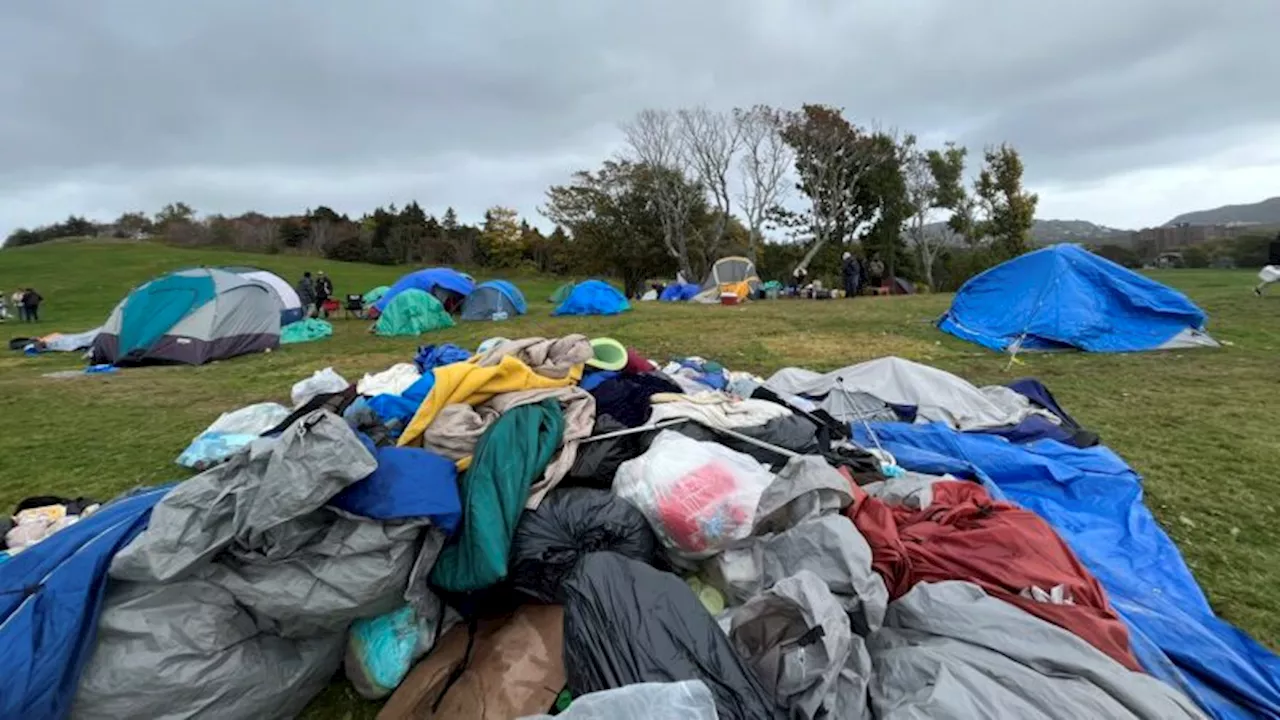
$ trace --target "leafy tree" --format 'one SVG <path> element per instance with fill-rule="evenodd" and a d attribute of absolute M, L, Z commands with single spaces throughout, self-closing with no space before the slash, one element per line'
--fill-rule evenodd
<path fill-rule="evenodd" d="M 128 212 L 121 215 L 114 223 L 114 233 L 117 237 L 128 238 L 140 237 L 150 233 L 153 229 L 153 224 L 146 214 L 141 212 Z"/>
<path fill-rule="evenodd" d="M 306 242 L 309 236 L 309 230 L 303 218 L 290 217 L 282 219 L 277 228 L 278 239 L 282 246 L 292 248 L 298 248 Z"/>
<path fill-rule="evenodd" d="M 1210 254 L 1205 248 L 1197 246 L 1191 246 L 1186 248 L 1182 252 L 1182 258 L 1184 267 L 1191 268 L 1205 268 L 1209 267 L 1211 260 Z"/>
<path fill-rule="evenodd" d="M 182 202 L 176 202 L 164 206 L 155 216 L 154 224 L 159 227 L 163 228 L 171 223 L 180 222 L 191 222 L 195 217 L 195 211 L 188 205 Z"/>
<path fill-rule="evenodd" d="M 864 206 L 878 208 L 875 219 L 862 243 L 869 258 L 878 256 L 885 265 L 886 277 L 910 276 L 913 265 L 902 230 L 912 211 L 903 167 L 908 147 L 886 132 L 874 133 L 872 140 L 879 148 L 875 152 L 890 158 L 877 164 L 858 188 L 858 202 Z"/>
<path fill-rule="evenodd" d="M 651 187 L 650 200 L 655 203 L 662 225 L 664 247 L 686 278 L 693 275 L 690 259 L 688 230 L 690 215 L 696 203 L 706 203 L 702 188 L 698 186 L 696 194 L 689 192 L 690 157 L 677 115 L 668 111 L 648 109 L 641 112 L 630 122 L 623 124 L 622 128 L 635 163 L 647 167 L 647 184 Z"/>
<path fill-rule="evenodd" d="M 1024 253 L 1030 248 L 1030 235 L 1038 202 L 1038 196 L 1025 190 L 1022 184 L 1023 164 L 1017 151 L 1007 144 L 986 149 L 984 166 L 975 185 L 975 191 L 979 204 L 985 212 L 985 218 L 978 223 L 979 237 L 990 237 L 993 248 L 1001 258 L 1008 259 Z"/>
<path fill-rule="evenodd" d="M 809 242 L 808 250 L 800 265 L 807 265 L 826 244 L 843 245 L 859 238 L 881 209 L 875 192 L 868 192 L 864 185 L 872 174 L 894 161 L 897 152 L 877 134 L 865 131 L 848 122 L 839 109 L 823 105 L 804 105 L 801 110 L 786 113 L 780 135 L 794 152 L 796 173 L 799 179 L 797 188 L 809 201 L 807 208 L 798 214 L 780 212 L 775 215 L 789 225 L 796 236 Z"/>
<path fill-rule="evenodd" d="M 518 266 L 524 255 L 523 235 L 517 211 L 503 206 L 495 206 L 487 209 L 481 236 L 482 247 L 491 264 L 497 267 L 510 268 Z"/>

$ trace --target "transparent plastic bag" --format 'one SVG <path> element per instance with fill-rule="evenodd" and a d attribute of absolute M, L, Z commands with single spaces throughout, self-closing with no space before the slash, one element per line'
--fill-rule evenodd
<path fill-rule="evenodd" d="M 637 683 L 614 689 L 587 694 L 573 700 L 568 709 L 555 716 L 554 720 L 716 720 L 718 716 L 713 696 L 701 679 L 667 683 Z M 527 716 L 521 720 L 552 720 L 552 715 Z"/>
<path fill-rule="evenodd" d="M 295 407 L 299 407 L 318 395 L 341 392 L 348 387 L 349 383 L 330 366 L 293 385 L 291 392 L 291 399 Z"/>
<path fill-rule="evenodd" d="M 759 499 L 774 478 L 771 472 L 753 458 L 715 443 L 697 441 L 672 431 L 662 431 L 645 454 L 621 465 L 614 480 L 613 492 L 640 508 L 666 547 L 678 554 L 693 559 L 713 556 L 734 542 L 751 536 Z"/>

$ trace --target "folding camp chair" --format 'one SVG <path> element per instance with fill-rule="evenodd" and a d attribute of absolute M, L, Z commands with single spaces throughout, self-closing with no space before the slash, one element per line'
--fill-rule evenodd
<path fill-rule="evenodd" d="M 358 294 L 347 294 L 344 306 L 345 316 L 350 319 L 352 318 L 361 319 L 365 318 L 365 309 L 362 295 Z"/>

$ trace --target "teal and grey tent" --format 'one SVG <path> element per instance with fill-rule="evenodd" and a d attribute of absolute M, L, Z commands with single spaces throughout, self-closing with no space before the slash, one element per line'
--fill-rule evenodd
<path fill-rule="evenodd" d="M 134 289 L 111 313 L 94 343 L 92 351 L 93 362 L 114 364 L 171 363 L 199 364 L 279 347 L 281 311 L 275 291 L 264 283 L 222 270 L 201 268 L 175 272 L 156 278 Z"/>

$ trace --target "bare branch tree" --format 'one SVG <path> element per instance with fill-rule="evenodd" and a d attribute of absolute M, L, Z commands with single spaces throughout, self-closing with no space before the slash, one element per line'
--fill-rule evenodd
<path fill-rule="evenodd" d="M 717 259 L 732 209 L 732 200 L 729 188 L 729 176 L 735 155 L 741 146 L 741 126 L 728 114 L 700 107 L 678 110 L 677 116 L 684 146 L 694 176 L 710 194 L 718 214 L 704 245 L 708 263 Z"/>
<path fill-rule="evenodd" d="M 779 112 L 765 105 L 758 105 L 746 110 L 734 109 L 734 119 L 743 149 L 740 165 L 742 188 L 739 198 L 749 228 L 749 257 L 754 262 L 758 260 L 758 247 L 763 239 L 763 229 L 771 210 L 781 202 L 788 189 L 784 179 L 793 161 L 793 153 L 780 134 L 781 116 Z"/>
<path fill-rule="evenodd" d="M 938 253 L 950 237 L 951 233 L 930 230 L 926 226 L 938 204 L 939 186 L 931 167 L 928 153 L 918 147 L 915 135 L 907 135 L 901 143 L 903 177 L 906 191 L 905 198 L 910 214 L 907 226 L 907 237 L 919 257 L 927 284 L 934 288 L 933 265 Z"/>
<path fill-rule="evenodd" d="M 679 269 L 686 280 L 692 280 L 693 274 L 689 260 L 688 239 L 685 234 L 692 205 L 683 185 L 688 175 L 689 157 L 676 115 L 666 110 L 647 109 L 642 111 L 631 121 L 621 126 L 635 160 L 655 170 L 655 199 L 659 207 L 665 246 L 671 257 L 677 261 Z"/>

